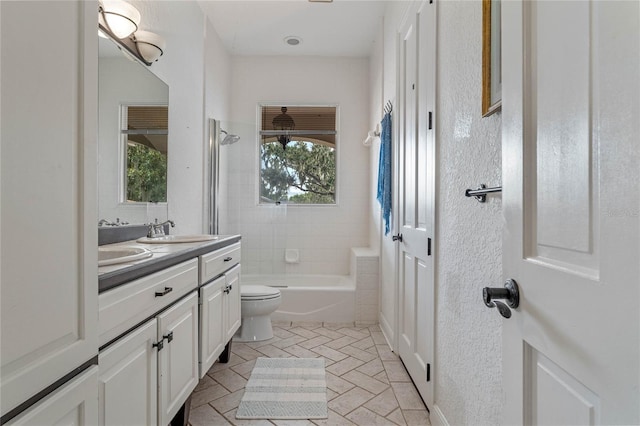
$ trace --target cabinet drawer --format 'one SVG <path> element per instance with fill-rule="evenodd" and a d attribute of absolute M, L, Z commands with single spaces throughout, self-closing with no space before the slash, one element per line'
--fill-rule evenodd
<path fill-rule="evenodd" d="M 241 251 L 240 242 L 232 245 L 205 255 L 200 257 L 200 282 L 203 284 L 220 275 L 241 261 Z"/>
<path fill-rule="evenodd" d="M 198 286 L 198 259 L 193 259 L 123 285 L 99 295 L 99 346 L 103 345 L 147 318 L 153 315 Z"/>

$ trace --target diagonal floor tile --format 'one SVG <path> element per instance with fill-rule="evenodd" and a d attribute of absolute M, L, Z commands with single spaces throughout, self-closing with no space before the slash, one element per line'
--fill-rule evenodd
<path fill-rule="evenodd" d="M 366 403 L 364 406 L 365 407 L 370 410 L 381 416 L 385 417 L 392 413 L 395 410 L 399 408 L 399 404 L 392 389 L 388 387 L 388 389 L 378 395 Z"/>
<path fill-rule="evenodd" d="M 339 338 L 331 341 L 325 345 L 325 346 L 329 347 L 333 349 L 339 349 L 352 343 L 354 343 L 358 341 L 359 340 L 351 336 L 346 335 Z"/>
<path fill-rule="evenodd" d="M 383 361 L 383 364 L 388 377 L 389 381 L 394 382 L 410 382 L 411 379 L 401 361 Z"/>
<path fill-rule="evenodd" d="M 290 346 L 296 345 L 296 344 L 307 341 L 308 340 L 304 337 L 298 335 L 292 334 L 292 336 L 278 341 L 274 343 L 273 342 L 273 346 L 281 349 L 284 349 Z"/>
<path fill-rule="evenodd" d="M 395 424 L 389 420 L 363 407 L 360 407 L 345 416 L 348 419 L 359 425 L 376 426 L 395 426 Z"/>
<path fill-rule="evenodd" d="M 355 387 L 354 384 L 339 377 L 327 372 L 325 377 L 327 384 L 327 388 L 334 391 L 339 394 L 342 394 Z"/>
<path fill-rule="evenodd" d="M 381 382 L 371 377 L 357 371 L 352 370 L 347 373 L 342 375 L 341 378 L 350 382 L 374 394 L 378 394 L 380 393 L 389 387 L 389 385 Z"/>
<path fill-rule="evenodd" d="M 356 387 L 337 397 L 328 403 L 330 409 L 344 416 L 360 406 L 375 396 L 373 394 L 361 388 Z"/>
<path fill-rule="evenodd" d="M 318 336 L 300 343 L 298 345 L 304 348 L 309 349 L 319 346 L 332 341 L 332 339 L 328 337 L 324 336 Z"/>
<path fill-rule="evenodd" d="M 230 394 L 229 390 L 217 383 L 215 385 L 204 390 L 197 392 L 192 393 L 191 406 L 193 408 L 206 404 L 217 399 L 226 395 Z"/>
<path fill-rule="evenodd" d="M 272 358 L 288 358 L 292 356 L 292 355 L 285 351 L 271 345 L 267 345 L 256 349 L 264 356 Z"/>
<path fill-rule="evenodd" d="M 382 363 L 379 358 L 376 358 L 357 368 L 357 371 L 368 375 L 373 377 L 382 372 L 385 371 Z"/>
<path fill-rule="evenodd" d="M 350 345 L 344 347 L 340 349 L 340 351 L 353 357 L 361 360 L 365 362 L 369 362 L 370 361 L 378 358 L 377 356 L 371 353 L 354 347 Z"/>
<path fill-rule="evenodd" d="M 373 339 L 369 336 L 356 342 L 351 344 L 351 346 L 355 347 L 362 350 L 365 350 L 375 346 Z"/>
<path fill-rule="evenodd" d="M 338 376 L 340 376 L 351 370 L 356 368 L 365 363 L 364 362 L 355 358 L 349 357 L 327 367 L 326 366 L 326 370 Z"/>
<path fill-rule="evenodd" d="M 284 350 L 294 356 L 300 358 L 314 358 L 319 357 L 319 354 L 310 350 L 297 345 L 293 345 L 286 348 Z"/>
<path fill-rule="evenodd" d="M 395 395 L 400 405 L 401 409 L 406 410 L 425 410 L 426 408 L 416 389 L 412 383 L 392 382 L 391 385 Z"/>
<path fill-rule="evenodd" d="M 339 330 L 339 332 L 357 339 L 357 340 L 361 340 L 369 336 L 370 334 L 369 330 L 365 328 L 360 331 L 358 331 L 352 328 L 344 328 Z M 374 341 L 375 343 L 375 338 Z"/>
<path fill-rule="evenodd" d="M 208 403 L 220 413 L 225 413 L 235 408 L 237 408 L 244 394 L 244 389 L 242 389 L 222 397 Z"/>
<path fill-rule="evenodd" d="M 318 334 L 313 331 L 300 327 L 295 327 L 288 330 L 289 332 L 294 333 L 303 337 L 310 339 L 318 336 Z"/>
<path fill-rule="evenodd" d="M 247 382 L 245 378 L 231 369 L 228 369 L 213 373 L 211 376 L 216 382 L 223 386 L 231 392 L 235 392 L 236 391 L 244 388 Z"/>
<path fill-rule="evenodd" d="M 227 420 L 209 405 L 203 405 L 203 406 L 192 408 L 189 415 L 189 422 L 191 426 L 207 426 L 216 425 L 223 426 L 232 425 Z"/>
<path fill-rule="evenodd" d="M 352 422 L 333 411 L 329 410 L 327 419 L 319 420 L 315 419 L 311 421 L 318 426 L 356 426 Z"/>
<path fill-rule="evenodd" d="M 334 361 L 341 361 L 349 356 L 341 352 L 327 347 L 323 345 L 312 348 L 311 350 L 321 355 Z"/>
<path fill-rule="evenodd" d="M 426 426 L 431 425 L 428 411 L 424 410 L 402 410 L 403 415 L 405 419 L 407 426 Z"/>

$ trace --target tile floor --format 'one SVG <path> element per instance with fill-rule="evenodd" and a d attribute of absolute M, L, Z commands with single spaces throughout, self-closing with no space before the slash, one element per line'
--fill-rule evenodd
<path fill-rule="evenodd" d="M 232 359 L 226 364 L 216 363 L 201 381 L 192 396 L 190 422 L 191 426 L 210 425 L 279 425 L 325 425 L 329 426 L 348 425 L 383 425 L 416 426 L 430 425 L 428 413 L 401 361 L 389 348 L 378 326 L 355 327 L 353 323 L 346 324 L 274 322 L 274 337 L 268 341 L 247 343 L 232 343 Z M 329 414 L 326 420 L 236 420 L 235 414 L 257 357 L 324 357 L 326 367 L 327 395 Z"/>

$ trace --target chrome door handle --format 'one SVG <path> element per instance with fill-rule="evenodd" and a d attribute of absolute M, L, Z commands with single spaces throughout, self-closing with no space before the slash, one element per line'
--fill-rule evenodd
<path fill-rule="evenodd" d="M 503 288 L 491 288 L 487 287 L 483 288 L 483 300 L 486 306 L 490 308 L 496 307 L 501 315 L 506 318 L 511 318 L 511 311 L 508 307 L 515 309 L 519 306 L 519 288 L 515 280 L 509 278 L 505 283 Z M 506 300 L 507 304 L 506 304 L 495 299 L 501 299 Z"/>

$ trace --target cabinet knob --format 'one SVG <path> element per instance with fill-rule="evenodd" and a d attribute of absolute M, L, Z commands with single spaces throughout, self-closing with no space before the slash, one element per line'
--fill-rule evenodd
<path fill-rule="evenodd" d="M 166 335 L 163 335 L 163 340 L 166 339 L 169 344 L 173 339 L 173 331 L 172 331 Z"/>

